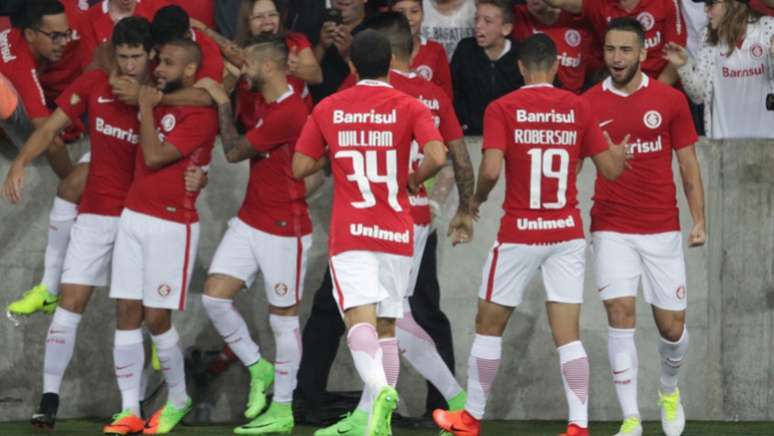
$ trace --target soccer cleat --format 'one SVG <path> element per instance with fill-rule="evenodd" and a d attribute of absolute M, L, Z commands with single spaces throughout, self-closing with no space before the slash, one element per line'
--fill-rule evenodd
<path fill-rule="evenodd" d="M 618 432 L 613 436 L 642 436 L 643 431 L 640 419 L 636 417 L 627 417 L 623 422 Z"/>
<path fill-rule="evenodd" d="M 455 396 L 448 400 L 447 399 L 447 404 L 449 408 L 448 411 L 456 411 L 463 410 L 465 406 L 467 399 L 466 392 L 463 390 Z"/>
<path fill-rule="evenodd" d="M 59 402 L 59 395 L 55 393 L 43 393 L 39 407 L 33 415 L 30 422 L 34 426 L 41 429 L 53 429 L 55 425 Z"/>
<path fill-rule="evenodd" d="M 135 415 L 129 410 L 125 410 L 113 416 L 113 420 L 112 423 L 103 427 L 103 433 L 109 435 L 124 435 L 137 434 L 143 432 L 145 425 L 145 421 L 141 418 Z"/>
<path fill-rule="evenodd" d="M 357 410 L 353 412 L 346 414 L 343 419 L 328 427 L 318 430 L 314 434 L 314 436 L 363 436 L 365 433 L 369 417 L 367 412 L 361 410 Z"/>
<path fill-rule="evenodd" d="M 49 293 L 46 285 L 39 284 L 24 293 L 20 299 L 13 302 L 7 307 L 7 311 L 13 315 L 31 315 L 36 312 L 41 311 L 46 314 L 52 314 L 56 309 L 59 297 Z"/>
<path fill-rule="evenodd" d="M 161 363 L 158 356 L 157 346 L 153 343 L 151 343 L 151 366 L 153 370 L 157 371 L 161 371 Z"/>
<path fill-rule="evenodd" d="M 433 413 L 433 419 L 440 429 L 456 436 L 480 436 L 480 421 L 472 416 L 466 410 L 454 411 L 448 411 L 440 409 L 436 409 Z"/>
<path fill-rule="evenodd" d="M 379 392 L 373 402 L 369 421 L 366 430 L 366 436 L 392 436 L 391 425 L 391 420 L 393 412 L 397 406 L 398 400 L 397 390 L 390 386 L 385 386 Z"/>
<path fill-rule="evenodd" d="M 666 436 L 680 436 L 685 428 L 685 416 L 683 407 L 680 400 L 680 393 L 678 388 L 671 394 L 663 394 L 659 391 L 659 404 L 661 407 L 661 416 L 662 430 Z"/>
<path fill-rule="evenodd" d="M 187 401 L 186 406 L 181 409 L 176 408 L 171 402 L 167 402 L 162 408 L 155 413 L 146 424 L 142 434 L 146 435 L 151 434 L 165 434 L 170 432 L 192 409 L 192 401 L 189 397 Z"/>
<path fill-rule="evenodd" d="M 251 379 L 250 385 L 250 389 L 247 407 L 244 413 L 245 417 L 249 419 L 254 419 L 262 412 L 266 405 L 266 390 L 270 387 L 274 380 L 274 366 L 265 359 L 261 358 L 255 363 L 248 367 Z"/>
<path fill-rule="evenodd" d="M 589 434 L 588 428 L 584 428 L 579 426 L 575 424 L 568 424 L 566 432 L 560 434 L 559 436 L 588 436 Z"/>
<path fill-rule="evenodd" d="M 239 427 L 234 430 L 234 434 L 261 435 L 290 434 L 294 427 L 294 419 L 291 404 L 282 404 L 272 402 L 268 410 L 249 423 Z"/>

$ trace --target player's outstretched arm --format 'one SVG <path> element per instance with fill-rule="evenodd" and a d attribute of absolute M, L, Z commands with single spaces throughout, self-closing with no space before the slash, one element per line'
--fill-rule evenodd
<path fill-rule="evenodd" d="M 470 203 L 470 211 L 477 220 L 479 216 L 479 209 L 480 205 L 487 201 L 489 195 L 496 184 L 499 178 L 504 158 L 503 150 L 492 148 L 485 149 L 479 170 L 479 174 L 475 192 Z"/>
<path fill-rule="evenodd" d="M 585 0 L 545 0 L 545 3 L 551 7 L 561 9 L 570 13 L 575 14 L 580 14 L 582 10 L 583 2 Z"/>
<path fill-rule="evenodd" d="M 626 162 L 631 156 L 628 150 L 628 141 L 630 136 L 628 134 L 621 142 L 617 144 L 613 142 L 606 131 L 603 134 L 608 144 L 609 149 L 591 157 L 598 171 L 602 176 L 611 181 L 617 179 L 624 170 L 627 164 Z"/>
<path fill-rule="evenodd" d="M 694 145 L 678 149 L 676 153 L 680 169 L 684 192 L 688 202 L 693 221 L 693 226 L 689 238 L 689 246 L 694 247 L 703 245 L 706 241 L 705 222 L 704 197 L 703 183 L 700 168 L 696 154 Z"/>
<path fill-rule="evenodd" d="M 181 158 L 182 154 L 174 145 L 160 141 L 156 129 L 153 111 L 154 107 L 160 103 L 162 98 L 162 93 L 155 88 L 147 86 L 142 86 L 140 90 L 138 100 L 140 111 L 140 143 L 145 163 L 149 167 L 153 169 L 158 169 Z"/>
<path fill-rule="evenodd" d="M 69 126 L 71 122 L 68 116 L 60 109 L 56 109 L 53 114 L 34 131 L 22 148 L 10 168 L 3 187 L 2 196 L 8 201 L 15 204 L 21 200 L 22 190 L 26 174 L 25 167 L 33 160 L 48 150 L 50 146 L 54 141 L 58 132 Z"/>

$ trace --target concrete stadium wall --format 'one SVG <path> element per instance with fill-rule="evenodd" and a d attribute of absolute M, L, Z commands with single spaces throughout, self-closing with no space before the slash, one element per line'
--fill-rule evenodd
<path fill-rule="evenodd" d="M 689 297 L 688 327 L 691 333 L 690 354 L 682 372 L 681 386 L 689 420 L 774 420 L 774 301 L 774 209 L 774 143 L 752 142 L 701 143 L 698 147 L 706 191 L 709 242 L 705 248 L 686 249 Z M 504 337 L 504 358 L 488 411 L 488 418 L 528 419 L 561 419 L 566 415 L 557 357 L 547 325 L 541 284 L 536 279 L 523 305 L 516 310 Z M 4 307 L 40 279 L 47 232 L 48 214 L 57 181 L 45 162 L 39 160 L 30 169 L 22 207 L 0 204 L 0 306 Z M 104 288 L 97 291 L 80 327 L 75 355 L 62 387 L 61 417 L 108 416 L 121 406 L 112 368 L 113 307 Z M 444 309 L 454 325 L 458 375 L 464 386 L 482 265 L 496 235 L 503 192 L 502 181 L 482 210 L 473 244 L 454 248 L 446 241 L 439 244 L 439 270 Z M 242 199 L 247 177 L 247 164 L 228 166 L 218 148 L 208 186 L 200 201 L 202 234 L 188 309 L 174 317 L 184 344 L 217 349 L 223 344 L 209 323 L 199 300 L 207 268 L 228 220 L 236 212 Z M 43 343 L 49 318 L 38 314 L 15 325 L 3 316 L 0 320 L 0 421 L 28 419 L 38 400 L 42 386 Z M 618 420 L 620 414 L 609 373 L 605 314 L 595 294 L 589 261 L 582 321 L 582 337 L 591 359 L 591 419 Z M 639 302 L 637 343 L 640 355 L 640 404 L 645 419 L 658 419 L 657 396 L 658 375 L 657 334 L 648 305 Z M 330 181 L 310 200 L 316 228 L 305 288 L 302 322 L 309 314 L 311 299 L 325 269 L 327 226 L 330 209 Z M 213 420 L 239 420 L 246 395 L 248 377 L 239 365 L 232 366 L 214 385 Z M 260 281 L 236 300 L 267 356 L 273 359 L 274 345 L 268 322 L 265 298 Z M 398 388 L 402 396 L 401 410 L 409 415 L 423 412 L 425 390 L 416 373 L 404 364 Z M 342 346 L 328 386 L 334 390 L 360 389 L 349 354 Z M 586 164 L 578 182 L 584 218 L 588 216 L 594 177 L 592 165 Z M 5 177 L 14 151 L 7 145 L 0 145 L 0 177 Z M 691 224 L 683 193 L 678 194 L 684 232 Z M 479 138 L 467 139 L 476 167 L 480 161 Z M 447 210 L 436 225 L 444 229 L 452 210 Z M 86 147 L 80 144 L 74 154 Z"/>

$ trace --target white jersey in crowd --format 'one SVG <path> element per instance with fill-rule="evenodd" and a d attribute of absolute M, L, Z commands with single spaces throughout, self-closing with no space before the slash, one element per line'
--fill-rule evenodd
<path fill-rule="evenodd" d="M 436 0 L 423 0 L 424 17 L 421 32 L 423 37 L 434 40 L 442 44 L 447 54 L 448 59 L 451 59 L 454 51 L 459 41 L 464 38 L 474 36 L 474 22 L 476 7 L 474 0 L 465 0 L 458 10 L 451 15 L 445 15 L 436 10 Z"/>
<path fill-rule="evenodd" d="M 696 58 L 702 43 L 701 39 L 705 29 L 709 22 L 705 7 L 705 3 L 698 3 L 691 0 L 681 0 L 681 10 L 686 24 L 687 38 L 687 49 L 692 57 Z"/>
<path fill-rule="evenodd" d="M 749 24 L 741 48 L 736 48 L 729 57 L 725 54 L 729 51 L 725 45 L 711 46 L 706 44 L 706 30 L 702 37 L 703 44 L 695 62 L 690 62 L 678 70 L 686 91 L 693 101 L 705 103 L 705 126 L 708 137 L 715 139 L 746 138 L 774 138 L 774 111 L 766 111 L 765 100 L 767 94 L 774 93 L 774 60 L 770 55 L 771 38 L 774 33 L 774 17 L 762 17 L 758 22 Z"/>

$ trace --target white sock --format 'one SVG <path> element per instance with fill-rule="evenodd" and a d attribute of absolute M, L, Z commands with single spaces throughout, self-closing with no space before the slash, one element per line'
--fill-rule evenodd
<path fill-rule="evenodd" d="M 184 408 L 187 404 L 189 397 L 186 391 L 186 387 L 184 361 L 183 355 L 179 344 L 179 336 L 174 326 L 167 331 L 159 335 L 151 336 L 153 342 L 156 346 L 159 360 L 168 390 L 168 400 L 178 409 Z"/>
<path fill-rule="evenodd" d="M 234 353 L 245 366 L 249 366 L 257 362 L 261 356 L 258 345 L 252 339 L 245 321 L 239 313 L 233 306 L 232 300 L 211 297 L 203 294 L 202 301 L 205 309 L 210 319 L 217 330 Z"/>
<path fill-rule="evenodd" d="M 134 330 L 115 330 L 114 348 L 113 352 L 115 373 L 122 398 L 122 410 L 129 410 L 136 416 L 141 416 L 140 405 L 140 394 L 141 378 L 143 370 L 145 358 L 145 351 L 143 345 L 143 337 L 141 328 Z"/>
<path fill-rule="evenodd" d="M 433 340 L 427 333 L 415 320 L 410 311 L 404 313 L 403 318 L 396 321 L 396 334 L 401 352 L 412 366 L 416 370 L 438 390 L 447 401 L 460 393 L 462 388 L 439 354 Z"/>
<path fill-rule="evenodd" d="M 388 385 L 382 361 L 383 353 L 379 344 L 378 336 L 374 325 L 367 323 L 360 323 L 351 327 L 348 333 L 347 338 L 348 345 L 351 352 L 356 369 L 365 385 L 364 392 L 368 389 L 378 393 L 382 388 Z"/>
<path fill-rule="evenodd" d="M 73 355 L 78 325 L 81 319 L 81 315 L 73 312 L 68 311 L 58 306 L 55 312 L 46 337 L 44 364 L 44 379 L 43 392 L 59 394 L 61 383 L 65 372 L 70 362 Z"/>
<path fill-rule="evenodd" d="M 568 418 L 568 422 L 583 428 L 588 428 L 588 402 L 589 380 L 589 362 L 585 349 L 580 341 L 574 341 L 558 348 L 562 379 L 569 410 Z"/>
<path fill-rule="evenodd" d="M 44 272 L 41 283 L 47 286 L 48 292 L 54 295 L 58 295 L 64 261 L 70 237 L 70 230 L 77 216 L 78 205 L 55 196 L 49 219 L 49 228 L 47 244 L 45 251 L 44 262 Z"/>
<path fill-rule="evenodd" d="M 394 388 L 397 384 L 400 366 L 400 357 L 398 347 L 398 339 L 389 337 L 379 339 L 379 344 L 382 351 L 382 363 L 385 369 L 385 374 L 388 384 Z M 370 413 L 372 403 L 378 393 L 365 386 L 359 403 L 356 409 Z"/>
<path fill-rule="evenodd" d="M 502 338 L 495 336 L 487 336 L 476 334 L 472 347 L 468 363 L 468 394 L 465 409 L 470 415 L 479 420 L 483 418 L 485 412 L 486 404 L 493 382 L 496 377 L 500 362 L 502 353 Z"/>
<path fill-rule="evenodd" d="M 661 367 L 660 388 L 662 393 L 667 394 L 673 393 L 677 387 L 678 383 L 678 375 L 688 348 L 689 342 L 687 327 L 684 327 L 683 333 L 680 339 L 676 342 L 672 342 L 660 337 L 659 339 L 658 348 L 661 358 Z"/>
<path fill-rule="evenodd" d="M 638 359 L 637 351 L 634 339 L 635 329 L 620 329 L 609 327 L 608 346 L 608 354 L 617 396 L 621 407 L 624 418 L 635 417 L 640 418 L 637 395 Z"/>
<path fill-rule="evenodd" d="M 269 320 L 271 328 L 274 334 L 276 349 L 274 392 L 273 402 L 285 404 L 292 403 L 293 393 L 297 383 L 297 374 L 302 355 L 300 329 L 298 316 L 282 316 L 270 314 Z"/>

